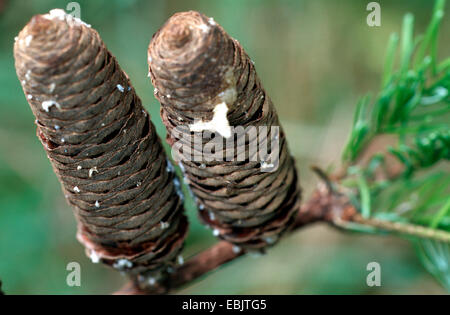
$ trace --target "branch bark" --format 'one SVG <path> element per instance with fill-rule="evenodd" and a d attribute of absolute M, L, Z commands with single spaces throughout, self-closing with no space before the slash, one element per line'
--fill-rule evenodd
<path fill-rule="evenodd" d="M 317 187 L 310 197 L 302 206 L 298 212 L 295 223 L 289 232 L 294 232 L 305 226 L 318 222 L 323 222 L 328 223 L 337 228 L 346 228 L 346 224 L 351 222 L 361 224 L 385 231 L 406 235 L 430 238 L 450 242 L 450 234 L 445 232 L 437 232 L 433 230 L 432 234 L 428 228 L 416 225 L 383 221 L 371 218 L 367 219 L 363 218 L 344 193 L 339 192 L 334 182 L 332 182 L 322 173 L 315 169 L 314 170 L 323 180 Z M 162 282 L 157 283 L 153 286 L 144 288 L 140 287 L 135 278 L 114 294 L 165 294 L 171 291 L 176 290 L 227 263 L 233 261 L 247 253 L 244 251 L 237 251 L 231 243 L 221 241 L 187 260 L 185 264 L 179 267 Z"/>
<path fill-rule="evenodd" d="M 231 261 L 243 256 L 246 252 L 225 241 L 221 241 L 216 244 L 194 256 L 188 260 L 173 273 L 168 275 L 166 279 L 150 287 L 142 288 L 136 278 L 134 278 L 115 294 L 135 295 L 150 294 L 165 294 L 173 290 L 177 289 Z M 299 210 L 294 225 L 289 232 L 294 232 L 307 225 L 317 222 L 327 222 L 331 223 L 336 220 L 336 216 L 346 220 L 357 213 L 355 208 L 351 205 L 348 199 L 343 195 L 330 190 L 327 184 L 321 183 L 313 193 L 310 198 Z"/>

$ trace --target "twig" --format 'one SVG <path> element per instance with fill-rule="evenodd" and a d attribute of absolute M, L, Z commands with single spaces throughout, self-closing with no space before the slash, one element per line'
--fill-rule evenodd
<path fill-rule="evenodd" d="M 307 225 L 317 222 L 326 222 L 336 227 L 345 228 L 347 223 L 352 222 L 373 227 L 390 232 L 399 233 L 405 235 L 429 238 L 439 240 L 446 242 L 450 242 L 450 233 L 442 231 L 437 231 L 421 226 L 403 223 L 397 223 L 370 218 L 366 219 L 362 217 L 346 195 L 336 190 L 333 182 L 326 176 L 324 172 L 318 172 L 313 169 L 323 180 L 318 186 L 311 196 L 302 206 L 299 210 L 294 224 L 290 232 L 294 232 Z M 151 288 L 140 289 L 135 280 L 128 283 L 119 291 L 114 294 L 156 294 L 167 293 L 179 288 L 227 263 L 236 259 L 245 254 L 245 251 L 237 251 L 231 243 L 221 241 L 187 260 L 185 264 L 178 268 L 174 273 L 170 274 L 164 283 L 160 283 Z"/>
<path fill-rule="evenodd" d="M 178 268 L 175 273 L 169 274 L 167 279 L 162 283 L 155 284 L 153 287 L 146 289 L 140 289 L 135 279 L 126 284 L 121 290 L 115 293 L 116 294 L 132 295 L 153 294 L 157 294 L 166 293 L 171 290 L 178 288 L 200 277 L 206 273 L 214 270 L 230 261 L 234 260 L 246 253 L 244 251 L 225 241 L 220 241 L 211 247 L 194 256 Z"/>
<path fill-rule="evenodd" d="M 423 226 L 406 223 L 398 222 L 394 222 L 383 220 L 376 219 L 372 218 L 363 218 L 361 215 L 357 214 L 352 219 L 353 222 L 359 223 L 368 226 L 374 227 L 379 229 L 397 233 L 405 235 L 414 236 L 431 239 L 444 242 L 450 242 L 450 233 L 447 232 L 429 228 Z"/>
<path fill-rule="evenodd" d="M 222 265 L 243 255 L 245 252 L 235 247 L 230 243 L 224 241 L 220 241 L 215 245 L 208 249 L 198 254 L 192 259 L 188 261 L 178 269 L 178 273 L 171 276 L 171 283 L 173 289 L 184 285 L 210 271 L 214 270 Z"/>
<path fill-rule="evenodd" d="M 233 245 L 223 240 L 194 256 L 188 260 L 173 273 L 169 275 L 164 283 L 160 283 L 150 288 L 140 289 L 135 278 L 114 294 L 155 294 L 168 293 L 169 291 L 177 289 L 209 272 L 214 270 L 228 262 L 232 261 L 245 254 L 244 250 L 240 250 Z M 330 211 L 334 211 L 344 217 L 348 217 L 352 213 L 356 211 L 342 196 L 332 193 L 328 190 L 326 185 L 319 185 L 318 189 L 313 193 L 311 197 L 300 209 L 293 225 L 290 231 L 293 232 L 305 226 L 315 222 L 324 221 L 332 222 L 334 215 L 330 215 Z"/>

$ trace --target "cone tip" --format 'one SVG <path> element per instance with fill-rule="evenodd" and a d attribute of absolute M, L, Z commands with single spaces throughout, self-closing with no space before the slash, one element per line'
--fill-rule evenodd
<path fill-rule="evenodd" d="M 210 23 L 210 20 L 204 15 L 196 11 L 178 12 L 172 16 L 161 29 L 158 35 L 163 42 L 167 44 L 166 48 L 173 49 L 179 49 L 185 47 L 190 42 L 195 42 L 195 40 L 198 36 L 202 36 L 207 34 L 216 23 Z"/>

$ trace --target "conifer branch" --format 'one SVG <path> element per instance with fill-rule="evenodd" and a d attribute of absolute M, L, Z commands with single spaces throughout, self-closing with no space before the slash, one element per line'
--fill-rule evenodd
<path fill-rule="evenodd" d="M 364 219 L 345 194 L 336 191 L 337 183 L 330 180 L 323 171 L 319 171 L 315 166 L 315 172 L 320 173 L 323 180 L 297 213 L 296 219 L 289 233 L 294 233 L 306 226 L 319 222 L 326 223 L 341 229 L 349 229 L 349 224 L 358 224 L 365 227 L 375 228 L 383 232 L 400 234 L 404 236 L 414 236 L 450 243 L 450 233 L 443 231 L 438 231 L 417 225 L 392 222 L 374 219 Z M 165 294 L 183 287 L 224 265 L 244 256 L 246 252 L 238 249 L 229 242 L 221 241 L 190 258 L 181 266 L 176 269 L 163 283 L 159 283 L 152 287 L 140 288 L 138 284 L 132 281 L 128 283 L 115 294 Z"/>
<path fill-rule="evenodd" d="M 389 232 L 415 239 L 424 239 L 450 245 L 449 198 L 439 187 L 448 185 L 448 179 L 436 173 L 422 179 L 417 174 L 450 159 L 450 132 L 447 125 L 439 120 L 449 114 L 450 64 L 448 59 L 440 63 L 436 60 L 437 38 L 443 13 L 444 0 L 437 0 L 431 24 L 422 41 L 413 41 L 413 16 L 407 15 L 404 21 L 399 71 L 393 68 L 398 37 L 391 37 L 381 91 L 372 103 L 367 95 L 358 104 L 349 141 L 344 150 L 342 170 L 334 175 L 328 175 L 318 168 L 313 168 L 322 180 L 305 203 L 299 207 L 300 191 L 294 164 L 285 145 L 283 146 L 280 172 L 263 176 L 252 172 L 256 165 L 263 165 L 264 161 L 249 165 L 250 174 L 243 176 L 241 164 L 231 165 L 219 180 L 214 172 L 206 174 L 203 169 L 217 170 L 215 165 L 187 165 L 191 176 L 202 174 L 193 192 L 203 196 L 200 205 L 209 206 L 219 215 L 223 205 L 229 206 L 230 191 L 236 195 L 238 220 L 231 216 L 220 222 L 211 219 L 208 224 L 220 230 L 219 235 L 230 242 L 221 241 L 177 266 L 175 262 L 187 232 L 187 223 L 176 187 L 173 171 L 167 161 L 153 126 L 125 74 L 103 44 L 97 33 L 84 23 L 59 13 L 35 17 L 20 34 L 15 45 L 16 70 L 36 119 L 38 134 L 79 222 L 79 238 L 93 259 L 129 272 L 131 280 L 118 294 L 164 294 L 178 289 L 255 249 L 263 251 L 270 243 L 266 236 L 281 236 L 285 231 L 291 233 L 315 222 L 324 222 L 339 228 L 375 233 Z M 210 119 L 217 105 L 230 105 L 230 115 L 243 124 L 252 123 L 252 117 L 264 117 L 269 125 L 278 125 L 278 120 L 273 105 L 260 84 L 250 60 L 238 43 L 230 38 L 214 21 L 196 13 L 189 12 L 195 24 L 195 34 L 188 28 L 176 25 L 168 31 L 169 40 L 156 48 L 182 47 L 195 35 L 204 40 L 215 40 L 215 45 L 204 45 L 203 49 L 211 48 L 220 54 L 208 61 L 223 63 L 220 73 L 213 73 L 206 67 L 205 77 L 215 84 L 200 85 L 189 106 L 207 106 L 196 112 L 184 107 L 186 102 L 177 102 L 176 97 L 183 98 L 185 80 L 200 78 L 193 69 L 178 82 L 166 84 L 177 76 L 167 73 L 166 60 L 159 60 L 151 45 L 149 61 L 152 78 L 157 86 L 156 93 L 163 106 L 163 120 L 168 128 L 177 127 L 182 120 L 197 127 L 195 120 Z M 408 186 L 409 192 L 432 186 L 434 194 L 400 214 L 388 207 L 378 207 L 374 201 L 397 183 Z M 240 196 L 252 189 L 235 186 L 234 180 L 223 180 L 228 175 L 232 178 L 250 178 L 251 188 L 261 185 L 262 189 L 254 196 L 253 225 L 244 226 L 247 198 Z M 385 146 L 383 152 L 371 151 L 371 145 L 386 134 L 395 135 L 395 146 Z M 211 94 L 221 102 L 210 108 Z M 158 270 L 158 278 L 149 277 L 148 270 Z M 205 27 L 216 37 L 205 36 Z M 267 216 L 260 216 L 261 209 L 268 210 Z M 242 106 L 231 107 L 238 99 Z"/>

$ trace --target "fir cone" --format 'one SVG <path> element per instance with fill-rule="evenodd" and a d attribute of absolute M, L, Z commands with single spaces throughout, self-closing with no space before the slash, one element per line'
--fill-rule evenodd
<path fill-rule="evenodd" d="M 190 188 L 198 203 L 200 219 L 214 229 L 214 234 L 241 247 L 248 249 L 261 249 L 276 242 L 281 234 L 290 227 L 299 208 L 300 192 L 297 182 L 297 173 L 275 110 L 256 73 L 254 65 L 239 43 L 228 35 L 214 20 L 194 11 L 174 14 L 152 38 L 148 51 L 149 73 L 155 89 L 155 95 L 162 105 L 161 115 L 168 132 L 167 139 L 181 164 Z M 242 128 L 257 128 L 258 134 L 242 133 Z M 264 154 L 259 145 L 271 148 Z M 253 149 L 258 143 L 258 153 Z M 238 155 L 245 153 L 245 159 Z"/>
<path fill-rule="evenodd" d="M 126 74 L 120 68 L 114 56 L 108 51 L 97 32 L 84 23 L 61 10 L 52 10 L 49 14 L 34 16 L 20 33 L 14 46 L 16 71 L 30 106 L 36 118 L 37 132 L 69 203 L 73 208 L 78 224 L 77 238 L 86 248 L 86 252 L 93 262 L 102 262 L 133 275 L 147 271 L 156 272 L 173 264 L 182 248 L 187 230 L 187 220 L 183 213 L 182 201 L 177 191 L 175 175 L 166 157 L 149 116 L 144 109 Z"/>

